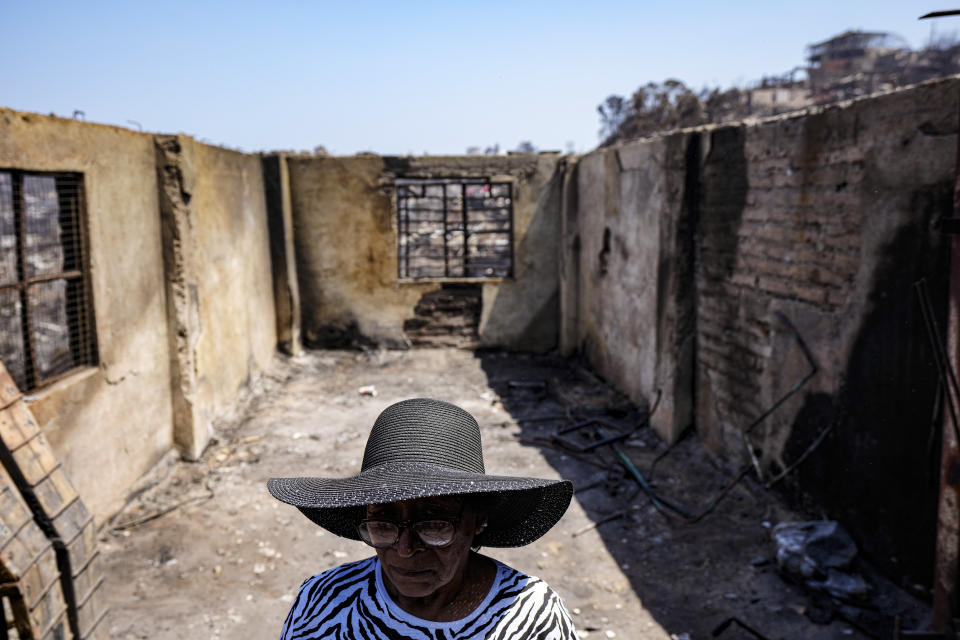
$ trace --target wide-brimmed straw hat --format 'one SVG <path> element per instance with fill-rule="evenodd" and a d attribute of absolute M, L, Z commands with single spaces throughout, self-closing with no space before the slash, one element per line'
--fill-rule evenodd
<path fill-rule="evenodd" d="M 473 539 L 475 544 L 493 547 L 512 547 L 525 545 L 539 538 L 558 522 L 569 505 L 574 490 L 570 481 L 487 475 L 484 468 L 479 427 L 472 415 L 455 405 L 438 400 L 420 398 L 402 401 L 388 407 L 378 416 L 367 441 L 360 473 L 349 478 L 270 478 L 267 487 L 276 499 L 296 507 L 313 522 L 342 537 L 360 540 L 356 527 L 361 508 L 367 505 L 438 496 L 489 494 L 484 500 L 488 526 Z"/>

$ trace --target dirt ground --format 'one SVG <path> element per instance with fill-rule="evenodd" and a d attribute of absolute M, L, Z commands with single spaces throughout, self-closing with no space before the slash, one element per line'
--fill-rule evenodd
<path fill-rule="evenodd" d="M 343 562 L 370 556 L 368 547 L 320 530 L 293 508 L 271 499 L 264 486 L 269 476 L 348 476 L 358 472 L 366 436 L 377 414 L 390 403 L 410 397 L 435 397 L 459 404 L 475 415 L 481 425 L 487 473 L 569 478 L 578 489 L 567 515 L 546 536 L 526 547 L 482 551 L 525 572 L 542 577 L 562 596 L 582 638 L 805 638 L 809 639 L 891 637 L 887 628 L 894 613 L 904 615 L 904 629 L 922 625 L 923 606 L 862 568 L 879 593 L 870 606 L 841 606 L 782 578 L 777 572 L 770 529 L 780 521 L 803 520 L 747 476 L 695 525 L 665 518 L 627 475 L 608 445 L 585 454 L 563 449 L 550 435 L 584 417 L 601 417 L 607 434 L 642 424 L 644 414 L 582 368 L 555 357 L 423 348 L 409 351 L 311 352 L 296 358 L 280 358 L 239 404 L 235 418 L 220 424 L 216 441 L 196 464 L 169 457 L 134 489 L 135 497 L 101 531 L 110 609 L 110 636 L 117 639 L 276 638 L 297 587 L 305 578 Z M 693 437 L 668 450 L 648 427 L 642 427 L 618 444 L 661 496 L 698 513 L 732 480 Z M 588 445 L 592 427 L 566 434 L 574 444 Z M 377 395 L 362 395 L 359 388 L 373 385 Z M 744 630 L 732 617 L 761 635 Z"/>

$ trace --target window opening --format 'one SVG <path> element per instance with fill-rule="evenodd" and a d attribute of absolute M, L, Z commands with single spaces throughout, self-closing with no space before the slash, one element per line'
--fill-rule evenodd
<path fill-rule="evenodd" d="M 79 367 L 96 364 L 96 346 L 86 269 L 83 224 L 83 176 L 75 173 L 42 173 L 0 169 L 0 358 L 21 390 L 31 390 L 60 378 Z"/>
<path fill-rule="evenodd" d="M 493 278 L 512 277 L 513 269 L 512 185 L 508 182 L 495 182 L 485 179 L 398 179 L 395 183 L 398 224 L 398 274 L 401 279 L 443 278 Z"/>

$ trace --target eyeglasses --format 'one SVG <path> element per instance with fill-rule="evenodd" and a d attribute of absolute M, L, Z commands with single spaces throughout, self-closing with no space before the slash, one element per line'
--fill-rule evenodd
<path fill-rule="evenodd" d="M 464 504 L 457 516 L 450 518 L 437 518 L 414 521 L 406 520 L 399 523 L 385 520 L 373 519 L 362 520 L 357 526 L 358 532 L 363 541 L 374 548 L 383 549 L 393 546 L 398 540 L 402 529 L 407 528 L 419 538 L 423 544 L 429 547 L 445 547 L 452 543 L 457 531 L 457 525 L 461 522 Z"/>

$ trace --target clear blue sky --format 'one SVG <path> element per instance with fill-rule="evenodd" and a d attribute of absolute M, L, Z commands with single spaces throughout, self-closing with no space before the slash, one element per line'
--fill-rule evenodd
<path fill-rule="evenodd" d="M 900 34 L 914 49 L 926 43 L 934 28 L 938 36 L 960 30 L 960 17 L 918 21 L 919 14 L 957 7 L 940 0 L 848 0 L 697 2 L 555 0 L 548 2 L 295 2 L 280 0 L 213 2 L 74 2 L 0 0 L 0 106 L 65 116 L 82 109 L 87 120 L 133 127 L 131 119 L 148 131 L 187 133 L 205 141 L 246 150 L 311 149 L 320 143 L 335 155 L 367 150 L 385 154 L 462 153 L 471 145 L 513 148 L 524 139 L 543 149 L 587 151 L 597 145 L 597 105 L 610 93 L 627 95 L 644 83 L 678 77 L 692 87 L 740 85 L 802 65 L 806 46 L 851 28 Z"/>

